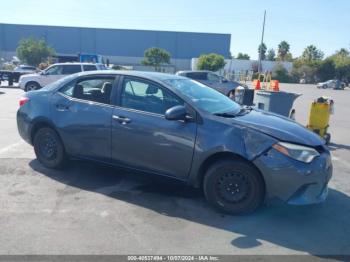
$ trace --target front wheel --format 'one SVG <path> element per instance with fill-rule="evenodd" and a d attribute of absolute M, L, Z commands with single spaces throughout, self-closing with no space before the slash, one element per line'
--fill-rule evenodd
<path fill-rule="evenodd" d="M 49 168 L 61 168 L 65 166 L 67 159 L 63 144 L 60 138 L 56 132 L 52 129 L 48 127 L 45 127 L 38 130 L 35 135 L 33 143 L 36 156 L 40 163 Z"/>
<path fill-rule="evenodd" d="M 226 213 L 238 215 L 241 214 L 250 213 L 254 211 L 263 203 L 265 191 L 264 182 L 258 170 L 253 165 L 246 161 L 234 159 L 227 159 L 216 162 L 206 172 L 203 185 L 204 189 L 204 193 L 208 202 L 217 209 Z"/>
<path fill-rule="evenodd" d="M 26 92 L 30 91 L 34 91 L 39 89 L 42 87 L 36 82 L 30 82 L 25 85 L 25 90 Z"/>

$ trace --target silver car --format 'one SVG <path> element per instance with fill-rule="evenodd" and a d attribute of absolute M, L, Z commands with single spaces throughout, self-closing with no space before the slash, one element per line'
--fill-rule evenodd
<path fill-rule="evenodd" d="M 341 81 L 337 80 L 329 80 L 325 82 L 321 82 L 317 84 L 317 88 L 321 88 L 326 89 L 330 88 L 335 89 L 344 89 L 345 87 L 345 83 Z"/>
<path fill-rule="evenodd" d="M 191 79 L 195 80 L 212 88 L 229 97 L 234 97 L 234 92 L 237 87 L 241 87 L 245 88 L 247 87 L 243 85 L 238 82 L 228 80 L 222 76 L 218 75 L 213 72 L 204 70 L 200 70 L 196 71 L 180 71 L 175 74 L 177 75 L 187 77 Z"/>

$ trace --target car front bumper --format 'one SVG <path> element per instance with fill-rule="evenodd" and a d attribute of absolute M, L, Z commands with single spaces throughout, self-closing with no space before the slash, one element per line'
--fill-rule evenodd
<path fill-rule="evenodd" d="M 325 200 L 328 194 L 328 183 L 332 175 L 332 170 L 331 155 L 327 149 L 310 163 L 308 164 L 290 158 L 278 152 L 273 148 L 266 153 L 257 158 L 254 163 L 260 170 L 264 177 L 266 189 L 266 202 L 282 201 L 289 204 L 298 205 L 314 204 L 322 202 Z"/>
<path fill-rule="evenodd" d="M 25 90 L 25 83 L 23 80 L 22 81 L 20 77 L 18 84 L 18 85 L 20 88 L 21 89 Z"/>

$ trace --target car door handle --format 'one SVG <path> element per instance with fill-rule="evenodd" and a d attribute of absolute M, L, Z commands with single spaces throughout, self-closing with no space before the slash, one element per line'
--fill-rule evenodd
<path fill-rule="evenodd" d="M 121 116 L 113 115 L 113 119 L 119 122 L 119 123 L 126 124 L 131 122 L 131 119 Z"/>
<path fill-rule="evenodd" d="M 68 105 L 60 104 L 56 104 L 56 106 L 57 110 L 61 111 L 65 111 L 69 110 L 69 106 Z"/>

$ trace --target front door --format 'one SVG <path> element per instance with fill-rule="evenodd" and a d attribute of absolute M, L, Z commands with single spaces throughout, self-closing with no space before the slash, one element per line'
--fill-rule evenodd
<path fill-rule="evenodd" d="M 102 75 L 103 76 L 89 76 L 83 77 L 73 82 L 68 84 L 52 96 L 51 101 L 51 106 L 52 118 L 56 127 L 64 142 L 67 153 L 71 155 L 81 157 L 93 159 L 105 162 L 110 162 L 111 158 L 111 122 L 113 110 L 110 99 L 115 77 Z"/>
<path fill-rule="evenodd" d="M 39 84 L 43 87 L 53 82 L 58 80 L 64 76 L 63 73 L 63 69 L 62 65 L 54 65 L 50 67 L 41 75 L 40 79 Z"/>
<path fill-rule="evenodd" d="M 149 81 L 140 78 L 124 77 L 119 87 L 119 106 L 115 107 L 113 112 L 112 129 L 112 159 L 115 163 L 161 174 L 180 178 L 185 178 L 189 173 L 191 166 L 197 127 L 195 122 L 171 121 L 165 119 L 164 114 L 167 109 L 176 105 L 184 104 L 183 101 L 164 87 Z"/>

